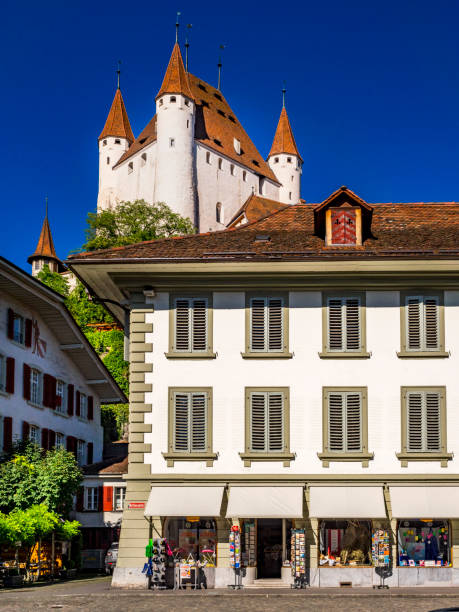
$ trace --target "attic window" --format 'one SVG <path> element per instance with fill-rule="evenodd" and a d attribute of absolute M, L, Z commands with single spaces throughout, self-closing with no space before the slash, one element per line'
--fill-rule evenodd
<path fill-rule="evenodd" d="M 274 163 L 279 163 L 279 159 L 277 156 L 274 160 Z"/>
<path fill-rule="evenodd" d="M 121 140 L 119 139 L 115 139 L 115 144 L 121 144 Z"/>
<path fill-rule="evenodd" d="M 228 119 L 234 123 L 236 123 L 236 121 L 234 117 L 230 115 L 228 115 Z"/>
<path fill-rule="evenodd" d="M 199 82 L 198 86 L 202 91 L 207 92 L 206 88 L 205 87 L 205 86 L 200 83 Z"/>
<path fill-rule="evenodd" d="M 243 171 L 243 181 L 246 182 L 247 180 L 247 172 L 245 171 Z"/>
<path fill-rule="evenodd" d="M 146 142 L 147 138 L 145 137 L 139 140 L 139 144 L 142 144 Z"/>
<path fill-rule="evenodd" d="M 207 101 L 203 100 L 201 100 L 201 103 L 203 107 L 209 108 L 209 103 Z"/>
<path fill-rule="evenodd" d="M 224 113 L 225 112 L 219 109 L 217 109 L 218 114 L 219 114 L 224 117 L 226 117 L 226 114 Z"/>
<path fill-rule="evenodd" d="M 360 209 L 344 207 L 339 208 L 332 208 L 328 211 L 329 215 L 329 220 L 326 226 L 330 226 L 329 234 L 331 234 L 331 240 L 327 241 L 330 244 L 343 246 L 356 245 L 358 241 L 357 238 L 357 226 L 360 221 Z"/>
<path fill-rule="evenodd" d="M 215 139 L 214 137 L 214 143 L 221 147 L 222 146 L 222 142 L 218 139 Z"/>
<path fill-rule="evenodd" d="M 262 234 L 260 234 L 255 236 L 255 241 L 258 242 L 269 242 L 270 240 L 270 235 Z"/>
<path fill-rule="evenodd" d="M 220 157 L 218 160 L 218 169 L 221 170 L 222 170 L 222 160 Z"/>
<path fill-rule="evenodd" d="M 216 99 L 218 99 L 218 100 L 223 102 L 222 96 L 220 94 L 216 93 L 213 94 Z"/>
<path fill-rule="evenodd" d="M 206 162 L 209 164 L 211 164 L 211 157 L 209 152 L 206 152 Z"/>
<path fill-rule="evenodd" d="M 287 161 L 288 163 L 292 163 L 292 158 L 291 157 L 287 157 Z"/>
<path fill-rule="evenodd" d="M 252 163 L 258 167 L 259 167 L 259 162 L 256 160 L 252 160 Z"/>
<path fill-rule="evenodd" d="M 107 139 L 103 140 L 103 146 L 106 146 L 107 144 L 107 140 L 105 140 Z"/>
<path fill-rule="evenodd" d="M 176 102 L 176 98 L 175 96 L 171 96 L 170 99 L 170 103 L 174 103 Z"/>
<path fill-rule="evenodd" d="M 133 162 L 130 162 L 128 165 L 128 174 L 132 173 L 133 171 Z"/>
<path fill-rule="evenodd" d="M 235 152 L 239 155 L 241 154 L 241 144 L 239 140 L 235 138 L 233 140 L 233 144 Z"/>

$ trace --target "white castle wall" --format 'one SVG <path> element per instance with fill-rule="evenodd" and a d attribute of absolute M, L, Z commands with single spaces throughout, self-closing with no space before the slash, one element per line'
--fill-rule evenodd
<path fill-rule="evenodd" d="M 107 137 L 99 141 L 99 191 L 98 196 L 97 209 L 101 210 L 109 208 L 119 202 L 118 181 L 118 176 L 112 169 L 113 167 L 128 148 L 129 143 L 126 139 L 122 138 Z"/>
<path fill-rule="evenodd" d="M 302 167 L 301 163 L 298 157 L 290 154 L 280 154 L 269 157 L 268 162 L 269 165 L 282 185 L 279 190 L 279 201 L 286 204 L 297 204 L 300 200 L 300 194 Z"/>
<path fill-rule="evenodd" d="M 453 474 L 459 471 L 459 387 L 457 381 L 459 366 L 459 291 L 445 291 L 446 350 L 452 351 L 447 359 L 399 359 L 396 354 L 400 347 L 400 324 L 399 293 L 395 291 L 370 291 L 366 294 L 367 348 L 372 358 L 362 360 L 344 359 L 320 359 L 318 354 L 322 349 L 322 301 L 320 292 L 295 291 L 290 293 L 290 349 L 294 354 L 293 358 L 285 360 L 255 359 L 246 360 L 241 357 L 245 344 L 245 300 L 243 292 L 214 292 L 214 349 L 218 357 L 213 360 L 167 360 L 164 353 L 168 351 L 169 317 L 168 311 L 169 299 L 168 293 L 159 293 L 153 300 L 155 312 L 147 315 L 147 321 L 153 323 L 154 332 L 146 335 L 146 342 L 153 342 L 153 352 L 146 355 L 146 361 L 154 363 L 154 372 L 146 374 L 146 383 L 153 383 L 153 391 L 146 394 L 145 402 L 153 404 L 152 412 L 145 415 L 145 422 L 152 424 L 152 434 L 145 434 L 145 442 L 152 444 L 152 452 L 145 455 L 145 462 L 151 465 L 152 473 L 223 474 L 344 474 L 413 474 L 418 473 Z M 394 454 L 400 451 L 401 427 L 400 386 L 446 385 L 447 394 L 447 450 L 455 455 L 446 468 L 442 468 L 439 462 L 410 462 L 408 468 L 403 468 Z M 343 462 L 332 463 L 325 469 L 316 454 L 322 451 L 322 386 L 366 386 L 368 390 L 368 415 L 369 451 L 375 454 L 368 468 L 362 468 L 361 463 Z M 244 386 L 286 386 L 290 388 L 290 450 L 298 455 L 289 468 L 283 467 L 281 462 L 254 462 L 250 468 L 244 468 L 238 453 L 244 450 Z M 177 462 L 173 468 L 167 468 L 161 453 L 167 450 L 168 386 L 209 386 L 213 388 L 213 450 L 220 454 L 213 467 L 206 467 L 204 462 Z"/>

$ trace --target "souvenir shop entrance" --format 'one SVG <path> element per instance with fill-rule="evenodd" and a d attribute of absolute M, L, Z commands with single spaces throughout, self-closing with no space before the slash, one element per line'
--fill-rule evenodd
<path fill-rule="evenodd" d="M 281 573 L 283 545 L 282 538 L 282 519 L 257 519 L 257 578 L 281 578 Z"/>

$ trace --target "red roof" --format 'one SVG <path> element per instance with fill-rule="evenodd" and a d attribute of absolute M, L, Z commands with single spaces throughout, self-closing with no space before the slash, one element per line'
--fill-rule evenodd
<path fill-rule="evenodd" d="M 256 221 L 273 213 L 288 205 L 278 202 L 280 201 L 273 200 L 252 194 L 235 214 L 227 226 L 229 228 L 237 227 L 241 222 L 246 223 L 250 223 Z"/>
<path fill-rule="evenodd" d="M 46 213 L 43 223 L 41 231 L 35 252 L 27 258 L 29 263 L 35 258 L 39 258 L 43 257 L 60 261 L 57 256 L 55 250 L 47 214 Z"/>
<path fill-rule="evenodd" d="M 174 46 L 166 72 L 160 89 L 156 97 L 157 98 L 166 93 L 182 94 L 193 100 L 193 95 L 190 86 L 187 73 L 185 70 L 182 57 L 178 43 L 176 42 Z"/>
<path fill-rule="evenodd" d="M 268 157 L 275 155 L 284 153 L 294 155 L 302 159 L 298 151 L 285 107 L 283 107 L 280 116 L 271 149 Z"/>
<path fill-rule="evenodd" d="M 126 138 L 131 144 L 134 140 L 134 136 L 130 124 L 120 89 L 117 89 L 104 127 L 99 137 L 99 140 L 108 136 Z"/>

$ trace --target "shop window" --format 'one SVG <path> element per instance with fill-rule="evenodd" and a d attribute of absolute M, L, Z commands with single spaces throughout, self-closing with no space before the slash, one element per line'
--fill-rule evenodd
<path fill-rule="evenodd" d="M 449 522 L 445 520 L 426 520 L 415 519 L 400 521 L 397 526 L 398 542 L 398 566 L 424 567 L 443 567 L 451 565 L 451 543 Z"/>
<path fill-rule="evenodd" d="M 319 567 L 353 567 L 370 566 L 372 563 L 371 555 L 372 543 L 372 527 L 370 521 L 352 520 L 344 520 L 340 521 L 330 520 L 320 521 L 319 534 Z M 333 500 L 329 501 L 333 506 Z"/>
<path fill-rule="evenodd" d="M 175 557 L 184 563 L 192 556 L 195 561 L 207 562 L 207 567 L 215 567 L 217 560 L 217 553 L 216 546 L 217 538 L 216 525 L 213 518 L 193 517 L 185 517 L 181 518 L 168 519 L 165 531 L 166 537 Z"/>
<path fill-rule="evenodd" d="M 323 304 L 323 325 L 325 329 L 323 351 L 319 356 L 324 357 L 331 357 L 335 356 L 342 357 L 360 357 L 364 358 L 370 356 L 366 351 L 365 308 L 365 293 L 358 293 L 345 296 L 335 295 L 324 295 Z"/>

